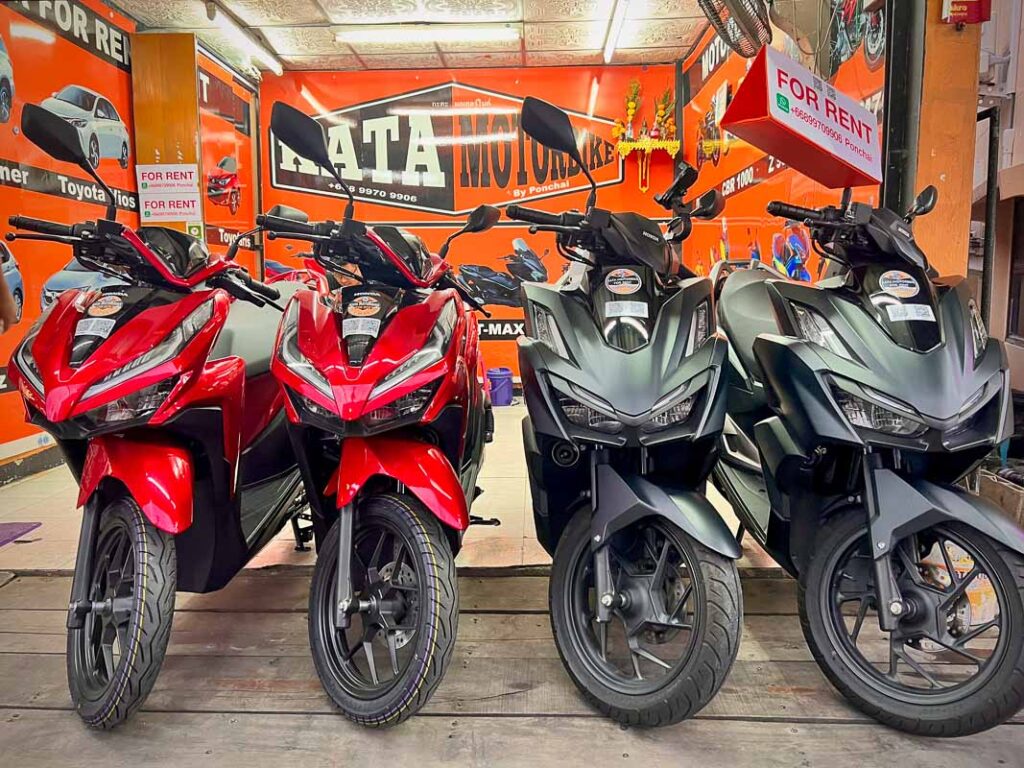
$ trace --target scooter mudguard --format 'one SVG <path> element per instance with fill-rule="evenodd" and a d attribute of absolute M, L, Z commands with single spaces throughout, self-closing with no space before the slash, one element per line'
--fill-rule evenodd
<path fill-rule="evenodd" d="M 733 534 L 707 499 L 697 492 L 663 488 L 638 475 L 633 474 L 623 475 L 606 463 L 595 466 L 596 508 L 591 520 L 591 539 L 595 547 L 599 547 L 618 531 L 644 517 L 659 516 L 668 520 L 705 546 L 726 557 L 740 559 L 741 549 Z"/>
<path fill-rule="evenodd" d="M 399 482 L 418 499 L 445 525 L 459 531 L 465 531 L 469 525 L 469 515 L 466 497 L 459 479 L 448 460 L 438 447 L 419 441 L 381 436 L 365 438 L 347 438 L 343 444 L 340 465 L 329 481 L 326 491 L 327 495 L 337 494 L 336 503 L 339 509 L 349 504 L 369 479 L 378 475 L 387 476 Z"/>
<path fill-rule="evenodd" d="M 878 469 L 873 471 L 878 515 L 869 524 L 876 557 L 891 551 L 896 542 L 914 533 L 944 521 L 959 522 L 972 527 L 1020 554 L 1024 554 L 1024 532 L 1008 519 L 998 507 L 987 500 L 960 487 L 937 484 L 923 479 L 902 477 L 889 469 Z"/>
<path fill-rule="evenodd" d="M 90 441 L 82 470 L 78 506 L 83 508 L 105 479 L 112 478 L 123 484 L 149 521 L 159 529 L 171 534 L 181 533 L 191 527 L 193 516 L 193 465 L 189 452 L 176 444 L 152 438 L 141 440 L 125 437 L 101 436 Z"/>

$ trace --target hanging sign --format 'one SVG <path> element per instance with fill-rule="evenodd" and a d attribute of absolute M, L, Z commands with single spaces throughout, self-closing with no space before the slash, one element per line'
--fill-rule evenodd
<path fill-rule="evenodd" d="M 991 0 L 943 0 L 942 19 L 945 23 L 954 24 L 976 24 L 989 21 L 991 17 Z"/>
<path fill-rule="evenodd" d="M 878 121 L 873 113 L 781 52 L 765 46 L 758 55 L 721 120 L 721 127 L 827 187 L 839 188 L 879 184 L 882 179 L 881 154 Z"/>
<path fill-rule="evenodd" d="M 201 220 L 202 216 L 198 166 L 195 162 L 187 164 L 138 164 L 136 168 L 139 190 L 140 213 L 143 225 L 155 222 L 172 221 L 176 222 Z"/>

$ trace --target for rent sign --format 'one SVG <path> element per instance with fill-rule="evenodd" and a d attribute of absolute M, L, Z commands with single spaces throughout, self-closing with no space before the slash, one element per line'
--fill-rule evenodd
<path fill-rule="evenodd" d="M 140 212 L 143 225 L 156 222 L 182 222 L 202 219 L 198 164 L 191 164 L 137 164 L 136 169 L 139 191 Z"/>
<path fill-rule="evenodd" d="M 882 176 L 878 118 L 858 102 L 780 52 L 766 47 L 759 55 L 722 120 L 723 127 L 828 187 L 862 186 L 880 183 Z"/>

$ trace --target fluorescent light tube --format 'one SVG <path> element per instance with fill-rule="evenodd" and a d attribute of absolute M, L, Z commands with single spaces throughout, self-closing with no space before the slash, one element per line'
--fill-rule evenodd
<path fill-rule="evenodd" d="M 603 59 L 605 64 L 610 64 L 621 33 L 627 13 L 629 0 L 617 0 L 610 15 L 606 39 L 603 54 Z"/>

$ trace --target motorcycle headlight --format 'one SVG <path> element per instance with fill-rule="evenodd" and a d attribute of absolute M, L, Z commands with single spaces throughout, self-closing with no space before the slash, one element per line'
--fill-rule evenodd
<path fill-rule="evenodd" d="M 794 303 L 789 304 L 794 312 L 798 336 L 804 340 L 812 343 L 848 360 L 852 360 L 851 354 L 826 319 L 813 309 Z"/>
<path fill-rule="evenodd" d="M 862 428 L 902 437 L 913 437 L 924 433 L 928 429 L 923 423 L 908 416 L 859 397 L 833 385 L 833 395 L 850 424 L 855 427 Z"/>
<path fill-rule="evenodd" d="M 54 305 L 51 303 L 29 329 L 15 353 L 13 358 L 17 367 L 37 392 L 44 395 L 41 373 L 32 353 L 33 344 L 42 327 L 52 310 Z"/>
<path fill-rule="evenodd" d="M 209 321 L 213 314 L 213 300 L 209 299 L 191 312 L 172 332 L 153 348 L 118 368 L 87 389 L 83 397 L 87 399 L 106 391 L 134 377 L 149 371 L 174 359 Z"/>
<path fill-rule="evenodd" d="M 687 345 L 686 356 L 691 355 L 695 350 L 700 348 L 710 335 L 710 303 L 706 300 L 695 309 L 692 319 L 690 334 Z"/>
<path fill-rule="evenodd" d="M 434 381 L 374 410 L 362 417 L 361 422 L 369 430 L 375 430 L 394 422 L 407 419 L 420 413 L 426 408 L 436 391 L 438 382 Z"/>
<path fill-rule="evenodd" d="M 971 298 L 968 303 L 970 324 L 973 343 L 974 357 L 975 365 L 977 363 L 986 350 L 989 339 L 989 335 L 985 323 L 975 300 Z"/>
<path fill-rule="evenodd" d="M 427 343 L 404 362 L 380 380 L 371 392 L 370 400 L 390 390 L 422 371 L 441 361 L 444 357 L 452 337 L 457 317 L 455 301 L 449 301 L 443 309 L 428 338 Z"/>
<path fill-rule="evenodd" d="M 676 395 L 671 395 L 662 402 L 655 405 L 654 414 L 642 427 L 642 431 L 649 433 L 663 430 L 686 421 L 690 416 L 697 401 L 699 392 L 681 400 Z"/>
<path fill-rule="evenodd" d="M 533 326 L 537 339 L 544 343 L 562 358 L 568 359 L 569 357 L 564 341 L 552 314 L 541 306 L 533 305 Z"/>
<path fill-rule="evenodd" d="M 573 424 L 589 429 L 610 434 L 616 434 L 622 431 L 623 423 L 614 417 L 593 408 L 573 398 L 562 394 L 558 394 L 559 405 L 566 418 Z"/>
<path fill-rule="evenodd" d="M 301 352 L 298 342 L 298 303 L 292 302 L 287 311 L 287 315 L 284 321 L 279 350 L 279 356 L 286 366 L 306 382 L 311 385 L 332 402 L 334 402 L 334 397 L 330 384 L 322 373 L 317 370 L 309 359 Z"/>
<path fill-rule="evenodd" d="M 172 392 L 178 381 L 178 377 L 174 376 L 91 410 L 76 419 L 86 430 L 93 430 L 114 427 L 123 427 L 131 423 L 143 422 L 152 417 Z"/>

